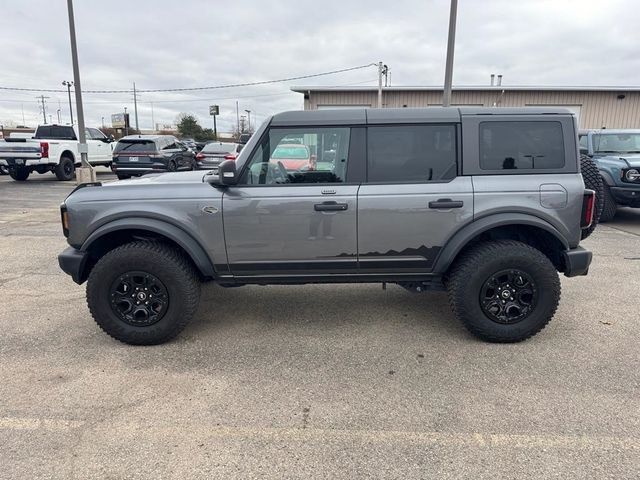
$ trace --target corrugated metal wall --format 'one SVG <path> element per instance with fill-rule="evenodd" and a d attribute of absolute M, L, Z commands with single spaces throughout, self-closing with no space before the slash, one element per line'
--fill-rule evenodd
<path fill-rule="evenodd" d="M 535 105 L 553 105 L 579 107 L 580 112 L 579 121 L 581 128 L 640 128 L 640 92 L 610 91 L 505 91 L 495 88 L 491 90 L 457 90 L 452 93 L 452 105 L 465 105 L 515 107 Z M 315 109 L 329 106 L 366 105 L 374 107 L 377 105 L 377 91 L 312 91 L 305 101 L 305 109 Z M 400 91 L 383 91 L 383 107 L 423 107 L 439 105 L 442 99 L 442 93 L 437 91 L 404 90 Z M 622 100 L 617 97 L 624 94 Z"/>

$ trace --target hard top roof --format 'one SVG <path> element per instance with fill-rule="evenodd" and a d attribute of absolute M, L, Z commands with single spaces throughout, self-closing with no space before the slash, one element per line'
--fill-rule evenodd
<path fill-rule="evenodd" d="M 561 107 L 522 107 L 518 108 L 490 107 L 438 107 L 416 108 L 352 108 L 288 111 L 276 114 L 272 118 L 271 126 L 335 125 L 343 125 L 405 123 L 443 123 L 460 122 L 461 116 L 468 115 L 534 115 L 555 114 L 572 115 L 572 111 Z"/>

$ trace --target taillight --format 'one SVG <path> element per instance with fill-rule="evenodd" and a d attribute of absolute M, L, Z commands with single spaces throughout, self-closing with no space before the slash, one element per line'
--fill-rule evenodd
<path fill-rule="evenodd" d="M 205 158 L 205 155 L 201 153 L 197 153 L 195 157 L 197 160 L 201 160 Z"/>
<path fill-rule="evenodd" d="M 44 158 L 48 158 L 49 154 L 49 144 L 46 142 L 40 142 L 41 157 Z"/>
<path fill-rule="evenodd" d="M 586 228 L 590 227 L 593 221 L 593 217 L 595 208 L 595 192 L 592 190 L 585 190 L 583 198 L 582 213 L 581 224 L 581 228 Z"/>
<path fill-rule="evenodd" d="M 67 209 L 65 204 L 63 203 L 60 208 L 61 214 L 61 220 L 63 231 L 64 236 L 67 237 L 69 236 L 69 222 Z"/>
<path fill-rule="evenodd" d="M 225 161 L 226 160 L 236 160 L 237 156 L 236 154 L 228 154 L 224 156 Z"/>

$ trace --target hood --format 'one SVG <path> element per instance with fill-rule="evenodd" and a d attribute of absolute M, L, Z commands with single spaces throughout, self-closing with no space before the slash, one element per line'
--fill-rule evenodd
<path fill-rule="evenodd" d="M 597 162 L 603 162 L 608 164 L 612 166 L 615 165 L 619 166 L 621 168 L 640 168 L 640 154 L 632 153 L 634 154 L 613 154 L 598 156 L 594 156 L 594 160 Z M 622 161 L 623 165 L 619 165 Z"/>
<path fill-rule="evenodd" d="M 640 154 L 633 154 L 629 155 L 626 155 L 619 157 L 627 163 L 628 167 L 633 168 L 640 168 Z"/>
<path fill-rule="evenodd" d="M 112 186 L 160 184 L 178 184 L 203 183 L 204 177 L 208 172 L 204 170 L 199 171 L 173 172 L 166 173 L 152 174 L 145 175 L 141 177 L 136 177 L 129 179 L 106 183 L 103 186 L 107 187 Z"/>

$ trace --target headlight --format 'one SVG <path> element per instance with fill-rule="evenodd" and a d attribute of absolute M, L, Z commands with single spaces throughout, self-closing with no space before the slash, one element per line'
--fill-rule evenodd
<path fill-rule="evenodd" d="M 640 180 L 640 172 L 636 169 L 630 169 L 626 171 L 625 176 L 626 180 L 633 182 Z"/>
<path fill-rule="evenodd" d="M 63 231 L 64 236 L 67 237 L 69 236 L 69 221 L 67 209 L 65 204 L 63 202 L 60 208 L 61 216 L 61 220 Z"/>

